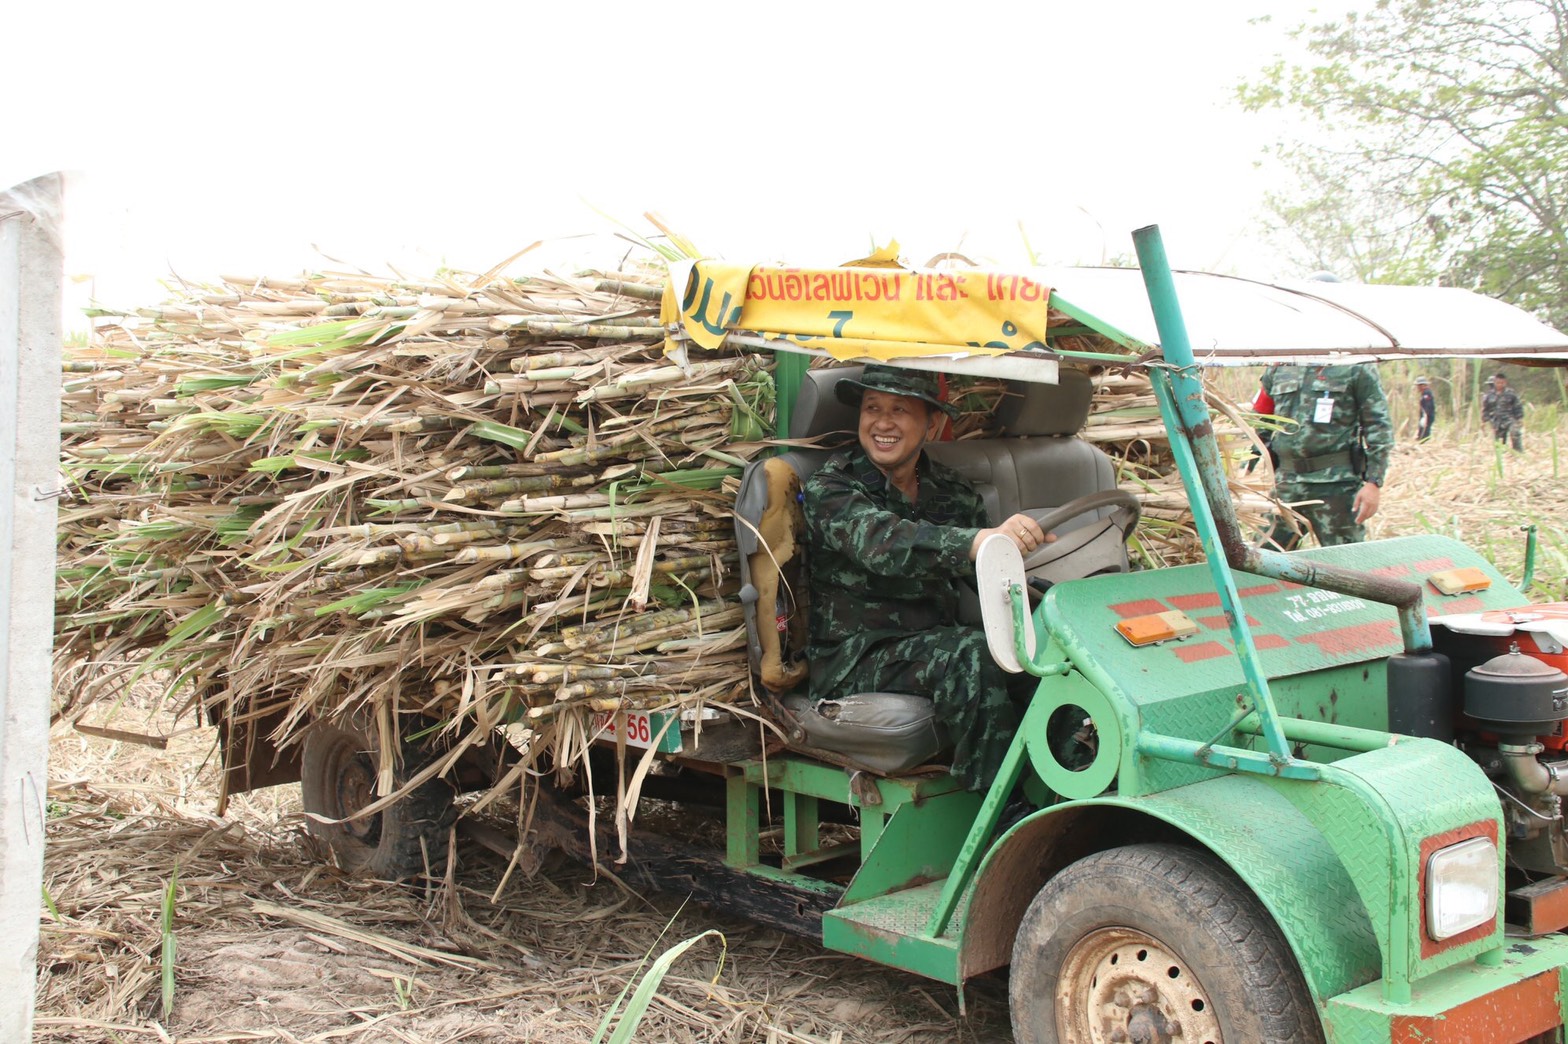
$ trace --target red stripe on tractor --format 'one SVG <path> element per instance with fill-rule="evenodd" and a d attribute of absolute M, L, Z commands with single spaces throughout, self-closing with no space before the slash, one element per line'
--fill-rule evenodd
<path fill-rule="evenodd" d="M 1167 598 L 1171 605 L 1184 611 L 1219 608 L 1220 600 L 1218 593 L 1199 593 L 1187 595 L 1174 595 Z"/>
<path fill-rule="evenodd" d="M 1195 645 L 1184 645 L 1176 647 L 1174 651 L 1177 657 L 1186 663 L 1192 663 L 1214 658 L 1230 655 L 1230 649 L 1220 643 L 1211 641 Z"/>
<path fill-rule="evenodd" d="M 1428 594 L 1429 600 L 1435 594 L 1437 599 L 1436 604 L 1433 600 L 1426 601 L 1426 609 L 1429 616 L 1477 612 L 1483 611 L 1487 605 L 1479 596 L 1472 594 L 1454 598 L 1442 595 L 1435 587 L 1428 585 Z"/>
<path fill-rule="evenodd" d="M 1396 640 L 1396 624 L 1392 622 L 1374 622 L 1302 635 L 1296 639 L 1299 643 L 1315 645 L 1326 653 L 1357 653 L 1378 650 Z"/>
<path fill-rule="evenodd" d="M 1135 601 L 1116 604 L 1107 607 L 1123 619 L 1140 616 L 1161 613 L 1167 611 L 1169 607 L 1162 602 L 1154 599 L 1145 599 Z"/>

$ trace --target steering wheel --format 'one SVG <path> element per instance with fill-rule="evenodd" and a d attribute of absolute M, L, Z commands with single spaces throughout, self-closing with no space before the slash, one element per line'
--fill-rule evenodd
<path fill-rule="evenodd" d="M 1119 489 L 1111 489 L 1079 497 L 1057 508 L 1026 512 L 1048 533 L 1075 518 L 1107 508 L 1112 509 L 1106 517 L 1061 534 L 1056 541 L 1043 544 L 1023 559 L 1026 574 L 1053 582 L 1091 575 L 1109 568 L 1124 569 L 1125 556 L 1121 547 L 1141 517 L 1141 504 L 1133 494 Z"/>

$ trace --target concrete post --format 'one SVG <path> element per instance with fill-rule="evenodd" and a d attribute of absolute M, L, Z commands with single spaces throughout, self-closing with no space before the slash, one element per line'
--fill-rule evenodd
<path fill-rule="evenodd" d="M 11 985 L 0 990 L 0 1042 L 32 1040 L 43 864 L 54 588 L 56 503 L 59 487 L 59 439 L 61 324 L 63 257 L 60 236 L 62 178 L 50 174 L 0 193 L 0 548 L 5 552 L 0 561 L 0 981 Z"/>

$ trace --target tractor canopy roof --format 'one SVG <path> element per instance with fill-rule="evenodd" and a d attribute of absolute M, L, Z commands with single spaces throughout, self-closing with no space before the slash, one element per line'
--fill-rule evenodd
<path fill-rule="evenodd" d="M 1057 357 L 1141 363 L 1160 359 L 1159 338 L 1141 270 L 1133 268 L 1043 268 L 1018 271 L 909 269 L 880 255 L 836 268 L 746 267 L 706 260 L 673 264 L 661 312 L 667 335 L 667 350 L 678 357 L 688 343 L 711 349 L 723 340 L 847 359 L 897 360 L 902 364 L 1054 382 Z M 1201 272 L 1175 271 L 1172 276 L 1195 359 L 1200 366 L 1248 366 L 1280 362 L 1341 363 L 1453 357 L 1492 358 L 1527 364 L 1568 364 L 1568 337 L 1514 305 L 1458 288 L 1317 281 L 1271 283 Z"/>

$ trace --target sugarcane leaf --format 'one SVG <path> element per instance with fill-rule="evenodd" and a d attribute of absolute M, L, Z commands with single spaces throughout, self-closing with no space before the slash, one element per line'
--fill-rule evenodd
<path fill-rule="evenodd" d="M 719 938 L 721 947 L 720 967 L 727 952 L 727 943 L 723 934 L 715 929 L 707 929 L 697 935 L 682 941 L 664 952 L 655 960 L 643 976 L 616 1025 L 615 1031 L 609 1038 L 609 1044 L 627 1044 L 631 1041 L 664 977 L 677 959 L 699 942 L 711 936 Z M 596 1042 L 603 1040 L 603 1025 L 595 1038 Z"/>
<path fill-rule="evenodd" d="M 202 392 L 247 386 L 260 378 L 260 374 L 248 375 L 212 376 L 196 378 L 190 378 L 177 382 L 174 389 L 176 396 L 188 396 Z"/>
<path fill-rule="evenodd" d="M 177 944 L 174 932 L 174 914 L 179 867 L 176 859 L 171 877 L 163 893 L 161 924 L 161 998 L 163 1019 L 167 1021 L 172 1010 L 175 988 L 175 968 Z"/>
<path fill-rule="evenodd" d="M 351 328 L 364 322 L 360 317 L 324 323 L 273 334 L 266 338 L 266 344 L 279 347 L 302 346 L 317 346 L 348 339 Z M 370 338 L 371 331 L 365 331 L 352 343 L 359 343 Z"/>
<path fill-rule="evenodd" d="M 167 632 L 167 638 L 144 659 L 133 673 L 128 684 L 132 684 L 148 672 L 188 661 L 192 654 L 169 661 L 164 660 L 165 655 L 172 650 L 192 643 L 225 617 L 225 609 L 221 604 L 213 603 L 202 607 L 189 615 Z"/>
<path fill-rule="evenodd" d="M 471 433 L 481 438 L 502 443 L 520 451 L 526 449 L 534 435 L 528 431 L 492 421 L 476 421 L 470 428 Z"/>
<path fill-rule="evenodd" d="M 319 607 L 314 610 L 314 616 L 319 617 L 338 612 L 348 612 L 352 615 L 360 615 L 386 602 L 423 586 L 422 582 L 411 582 L 386 587 L 370 588 Z"/>

